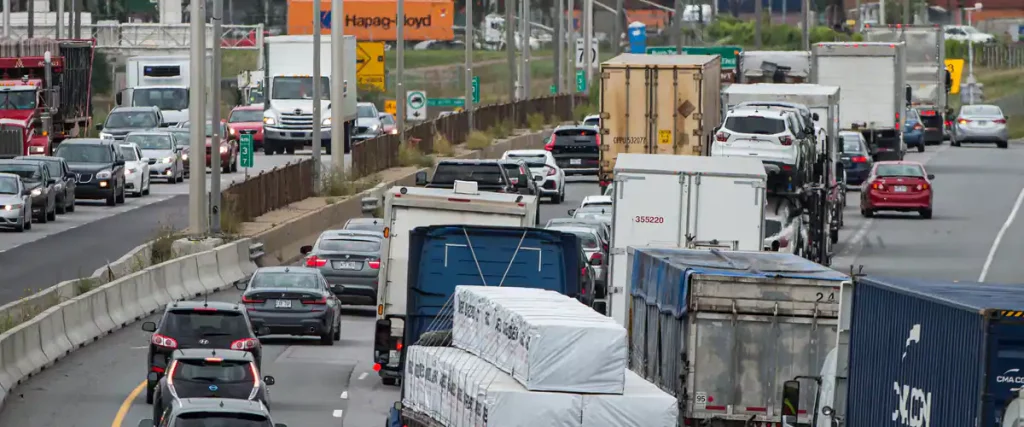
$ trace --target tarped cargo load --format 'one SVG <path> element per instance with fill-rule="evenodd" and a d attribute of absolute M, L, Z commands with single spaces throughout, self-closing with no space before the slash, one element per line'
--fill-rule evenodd
<path fill-rule="evenodd" d="M 596 394 L 583 396 L 583 427 L 675 427 L 679 424 L 678 417 L 678 404 L 675 398 L 631 371 L 627 371 L 623 395 Z"/>
<path fill-rule="evenodd" d="M 454 303 L 457 308 L 453 323 L 453 344 L 486 360 L 505 372 L 509 373 L 529 390 L 592 393 L 622 393 L 627 354 L 625 329 L 611 319 L 592 310 L 571 298 L 553 298 L 550 292 L 535 290 L 537 297 L 533 301 L 523 298 L 525 291 L 508 291 L 493 287 L 459 286 L 456 290 Z"/>
<path fill-rule="evenodd" d="M 355 36 L 358 41 L 397 41 L 397 2 L 389 0 L 345 0 L 344 17 L 345 34 Z M 454 38 L 453 25 L 454 11 L 453 2 L 449 0 L 407 0 L 404 4 L 405 23 L 404 40 L 409 41 L 418 41 L 431 40 L 448 41 Z M 287 35 L 309 35 L 314 32 L 313 0 L 288 0 Z M 321 5 L 322 34 L 329 34 L 331 30 L 331 2 L 325 1 Z"/>
<path fill-rule="evenodd" d="M 411 346 L 407 348 L 407 361 L 403 384 L 404 390 L 403 404 L 410 409 L 424 414 L 449 427 L 506 427 L 511 425 L 537 427 L 580 427 L 583 397 L 577 394 L 537 392 L 529 391 L 508 375 L 476 356 L 455 348 Z"/>

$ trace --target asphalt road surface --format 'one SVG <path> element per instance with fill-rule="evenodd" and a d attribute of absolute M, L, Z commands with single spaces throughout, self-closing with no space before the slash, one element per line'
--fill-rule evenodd
<path fill-rule="evenodd" d="M 56 221 L 45 224 L 34 224 L 32 230 L 20 233 L 0 229 L 0 305 L 20 298 L 27 294 L 63 281 L 88 276 L 108 262 L 116 260 L 137 246 L 154 238 L 162 227 L 171 226 L 181 230 L 187 226 L 189 181 L 173 184 L 152 182 L 150 195 L 139 198 L 128 197 L 125 204 L 109 208 L 101 201 L 82 201 L 76 204 L 76 212 L 58 216 Z M 301 152 L 293 156 L 285 155 L 265 156 L 258 152 L 254 157 L 254 168 L 249 169 L 250 175 L 310 156 Z M 240 169 L 238 173 L 221 174 L 221 185 L 224 190 L 234 181 L 245 180 L 245 170 Z M 331 158 L 325 155 L 322 160 L 328 164 Z M 206 177 L 208 191 L 210 176 L 209 172 Z M 345 161 L 351 165 L 350 154 Z"/>
<path fill-rule="evenodd" d="M 274 376 L 277 382 L 269 388 L 275 422 L 296 426 L 340 426 L 361 427 L 382 425 L 392 404 L 399 398 L 399 388 L 382 385 L 372 368 L 371 357 L 375 316 L 372 308 L 346 310 L 342 325 L 342 339 L 331 347 L 320 346 L 315 339 L 264 338 L 264 374 Z M 141 323 L 135 323 L 77 351 L 19 387 L 10 395 L 0 416 L 0 426 L 136 427 L 141 419 L 151 418 L 152 407 L 144 402 L 145 361 L 150 334 L 141 330 Z M 544 203 L 541 207 L 542 224 L 552 218 L 568 216 L 566 210 L 578 206 L 584 197 L 598 192 L 596 181 L 586 178 L 569 178 L 565 201 L 561 204 Z M 216 293 L 211 299 L 233 301 L 239 299 L 239 291 Z M 159 316 L 153 316 L 147 321 L 155 321 Z"/>

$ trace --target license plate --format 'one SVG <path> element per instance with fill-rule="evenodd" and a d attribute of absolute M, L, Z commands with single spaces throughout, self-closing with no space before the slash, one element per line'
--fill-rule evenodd
<path fill-rule="evenodd" d="M 986 121 L 978 121 L 977 124 L 980 125 L 986 125 L 990 122 Z"/>
<path fill-rule="evenodd" d="M 396 365 L 400 363 L 400 354 L 399 352 L 395 350 L 391 350 L 389 353 L 389 365 Z"/>
<path fill-rule="evenodd" d="M 895 186 L 894 188 L 894 192 L 907 192 L 907 187 L 905 186 Z"/>
<path fill-rule="evenodd" d="M 304 133 L 298 132 L 300 133 L 291 133 L 292 137 L 299 138 L 303 138 L 305 137 L 305 133 Z"/>
<path fill-rule="evenodd" d="M 582 161 L 581 159 L 570 159 L 570 165 L 581 165 Z"/>
<path fill-rule="evenodd" d="M 334 261 L 333 264 L 334 269 L 357 270 L 361 268 L 361 263 L 345 261 Z"/>
<path fill-rule="evenodd" d="M 276 300 L 275 303 L 275 307 L 278 308 L 291 308 L 293 303 L 289 300 Z"/>

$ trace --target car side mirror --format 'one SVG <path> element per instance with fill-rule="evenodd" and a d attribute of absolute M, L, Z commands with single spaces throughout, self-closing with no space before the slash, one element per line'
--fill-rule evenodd
<path fill-rule="evenodd" d="M 415 175 L 415 185 L 418 186 L 423 186 L 427 185 L 427 175 L 425 171 L 418 171 Z"/>
<path fill-rule="evenodd" d="M 155 332 L 157 328 L 157 326 L 155 322 L 144 322 L 142 325 L 142 330 L 148 332 Z"/>
<path fill-rule="evenodd" d="M 120 106 L 122 104 L 123 98 L 122 94 L 123 93 L 119 92 L 115 95 L 115 100 L 116 104 Z"/>
<path fill-rule="evenodd" d="M 50 179 L 48 179 L 47 182 L 48 185 L 55 185 L 57 182 L 57 180 L 52 178 Z"/>
<path fill-rule="evenodd" d="M 817 121 L 821 120 L 820 119 L 820 117 L 818 113 L 812 113 L 812 120 Z"/>
<path fill-rule="evenodd" d="M 269 376 L 264 376 L 263 380 L 266 385 L 270 386 L 276 384 L 276 382 L 275 377 L 267 375 Z"/>
<path fill-rule="evenodd" d="M 143 419 L 139 421 L 138 426 L 139 427 L 154 427 L 155 425 L 154 420 L 150 419 Z"/>
<path fill-rule="evenodd" d="M 29 189 L 25 189 L 24 191 L 23 189 L 22 195 L 28 196 L 29 194 L 30 196 L 32 191 Z"/>
<path fill-rule="evenodd" d="M 928 174 L 927 177 L 929 180 L 933 180 L 935 179 L 935 175 L 933 174 Z"/>
<path fill-rule="evenodd" d="M 102 131 L 103 129 L 103 125 L 101 124 L 97 124 L 96 123 L 95 128 L 98 131 Z"/>
<path fill-rule="evenodd" d="M 113 162 L 114 166 L 123 166 L 125 165 L 125 161 L 122 159 L 118 159 Z"/>
<path fill-rule="evenodd" d="M 267 335 L 271 332 L 270 331 L 269 327 L 263 326 L 262 326 L 253 331 L 255 332 L 257 336 L 263 336 Z"/>
<path fill-rule="evenodd" d="M 576 209 L 569 209 L 567 212 L 569 216 L 574 216 L 574 214 L 576 211 Z"/>
<path fill-rule="evenodd" d="M 302 255 L 306 255 L 313 251 L 311 250 L 313 249 L 311 245 L 305 245 L 300 248 L 300 252 Z"/>

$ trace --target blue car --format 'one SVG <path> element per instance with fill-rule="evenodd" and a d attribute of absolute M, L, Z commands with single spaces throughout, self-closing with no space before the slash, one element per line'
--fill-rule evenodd
<path fill-rule="evenodd" d="M 907 118 L 904 129 L 904 141 L 907 147 L 916 147 L 918 152 L 925 152 L 925 129 L 919 113 L 916 109 L 907 109 Z"/>
<path fill-rule="evenodd" d="M 841 158 L 844 168 L 846 185 L 850 186 L 858 186 L 863 183 L 869 174 L 873 165 L 872 157 L 863 136 L 858 132 L 845 131 L 840 133 L 840 137 L 842 141 L 843 150 L 841 154 Z"/>

